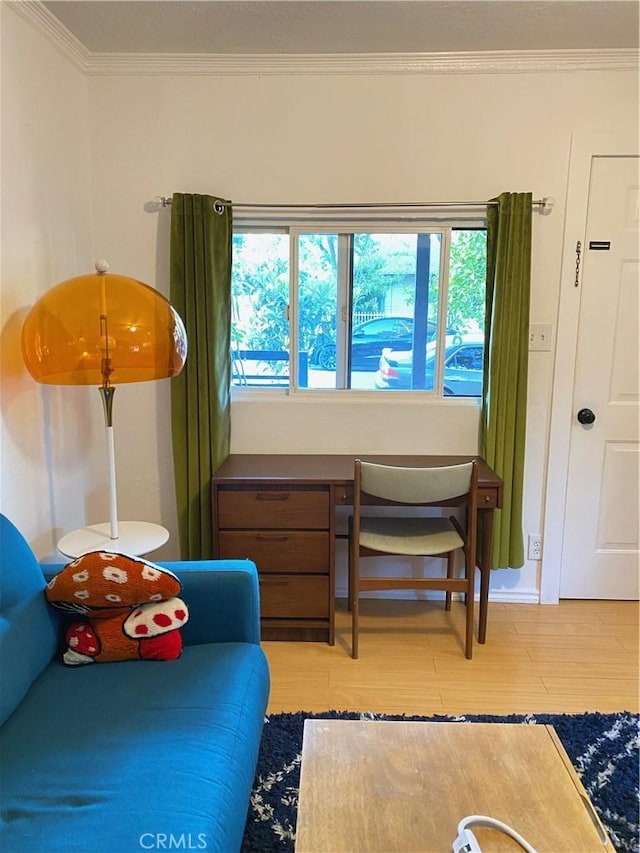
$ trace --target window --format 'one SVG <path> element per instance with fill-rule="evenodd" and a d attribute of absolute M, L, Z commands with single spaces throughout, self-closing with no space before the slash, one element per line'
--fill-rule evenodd
<path fill-rule="evenodd" d="M 485 227 L 437 226 L 412 222 L 332 223 L 291 221 L 258 226 L 238 224 L 233 238 L 232 315 L 232 361 L 234 386 L 308 390 L 393 391 L 420 391 L 439 396 L 480 396 L 482 389 L 482 373 L 486 253 Z"/>

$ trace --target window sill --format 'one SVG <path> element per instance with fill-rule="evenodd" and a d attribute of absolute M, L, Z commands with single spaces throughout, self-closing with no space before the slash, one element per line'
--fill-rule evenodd
<path fill-rule="evenodd" d="M 324 406 L 341 405 L 365 405 L 369 406 L 373 404 L 398 405 L 422 404 L 432 406 L 480 408 L 481 399 L 477 397 L 441 397 L 430 391 L 384 391 L 320 389 L 296 390 L 277 388 L 242 388 L 234 387 L 231 392 L 231 403 L 273 403 L 277 401 L 286 405 L 308 404 L 320 404 Z"/>

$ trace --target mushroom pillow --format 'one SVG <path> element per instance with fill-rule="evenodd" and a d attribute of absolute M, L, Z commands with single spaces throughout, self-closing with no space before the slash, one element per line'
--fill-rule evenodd
<path fill-rule="evenodd" d="M 171 571 L 142 559 L 108 551 L 92 551 L 73 561 L 52 578 L 45 591 L 47 600 L 55 607 L 80 616 L 67 627 L 65 638 L 67 647 L 62 658 L 66 664 L 75 665 L 140 659 L 171 660 L 179 657 L 182 650 L 182 638 L 179 630 L 188 620 L 188 607 L 178 595 L 181 591 L 180 581 Z"/>

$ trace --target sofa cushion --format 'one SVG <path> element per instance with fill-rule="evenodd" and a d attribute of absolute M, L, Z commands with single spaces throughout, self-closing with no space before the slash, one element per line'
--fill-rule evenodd
<path fill-rule="evenodd" d="M 20 703 L 32 682 L 50 662 L 58 646 L 59 621 L 47 606 L 43 593 L 45 582 L 41 569 L 30 547 L 20 532 L 6 516 L 0 514 L 0 542 L 1 548 L 0 587 L 0 725 L 6 720 Z"/>
<path fill-rule="evenodd" d="M 49 602 L 65 610 L 83 613 L 96 612 L 106 609 L 116 609 L 167 600 L 177 595 L 181 589 L 180 581 L 171 571 L 141 558 L 118 553 L 98 550 L 89 552 L 69 563 L 48 582 L 46 593 Z"/>
<path fill-rule="evenodd" d="M 31 548 L 22 534 L 5 515 L 0 514 L 0 539 L 2 564 L 0 568 L 0 613 L 3 614 L 19 602 L 42 590 L 45 584 L 41 568 Z"/>
<path fill-rule="evenodd" d="M 63 656 L 64 662 L 72 666 L 138 659 L 171 660 L 179 657 L 182 649 L 182 638 L 179 630 L 189 619 L 188 606 L 176 595 L 182 589 L 179 579 L 169 570 L 145 560 L 119 553 L 98 550 L 87 553 L 68 564 L 48 581 L 45 598 L 54 606 L 66 612 L 82 614 L 84 618 L 70 623 L 65 632 L 66 649 Z"/>
<path fill-rule="evenodd" d="M 50 662 L 57 649 L 59 626 L 56 615 L 47 605 L 42 590 L 32 594 L 2 613 L 0 617 L 0 725 L 2 725 L 18 706 L 29 689 L 32 682 Z"/>
<path fill-rule="evenodd" d="M 223 853 L 240 849 L 269 688 L 268 668 L 264 654 L 258 645 L 224 643 L 186 647 L 180 660 L 164 663 L 130 662 L 72 670 L 57 662 L 51 664 L 34 684 L 19 710 L 0 731 L 2 810 L 3 823 L 0 833 L 4 848 L 12 853 L 88 853 L 126 853 L 172 845 Z"/>

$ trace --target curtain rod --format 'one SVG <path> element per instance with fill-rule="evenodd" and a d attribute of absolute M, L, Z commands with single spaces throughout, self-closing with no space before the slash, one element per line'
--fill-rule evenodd
<path fill-rule="evenodd" d="M 305 209 L 309 210 L 358 209 L 387 208 L 414 208 L 429 207 L 440 208 L 451 207 L 459 209 L 464 208 L 481 208 L 499 204 L 495 201 L 430 202 L 369 203 L 325 204 L 272 204 L 260 203 L 254 204 L 225 202 L 221 200 L 215 202 L 220 208 L 220 213 L 226 204 L 231 204 L 234 209 L 259 209 L 286 210 Z M 554 197 L 546 197 L 532 200 L 532 206 L 540 208 L 540 212 L 544 214 L 550 213 L 555 203 Z M 164 208 L 172 205 L 172 197 L 158 196 L 153 199 L 154 206 Z"/>

